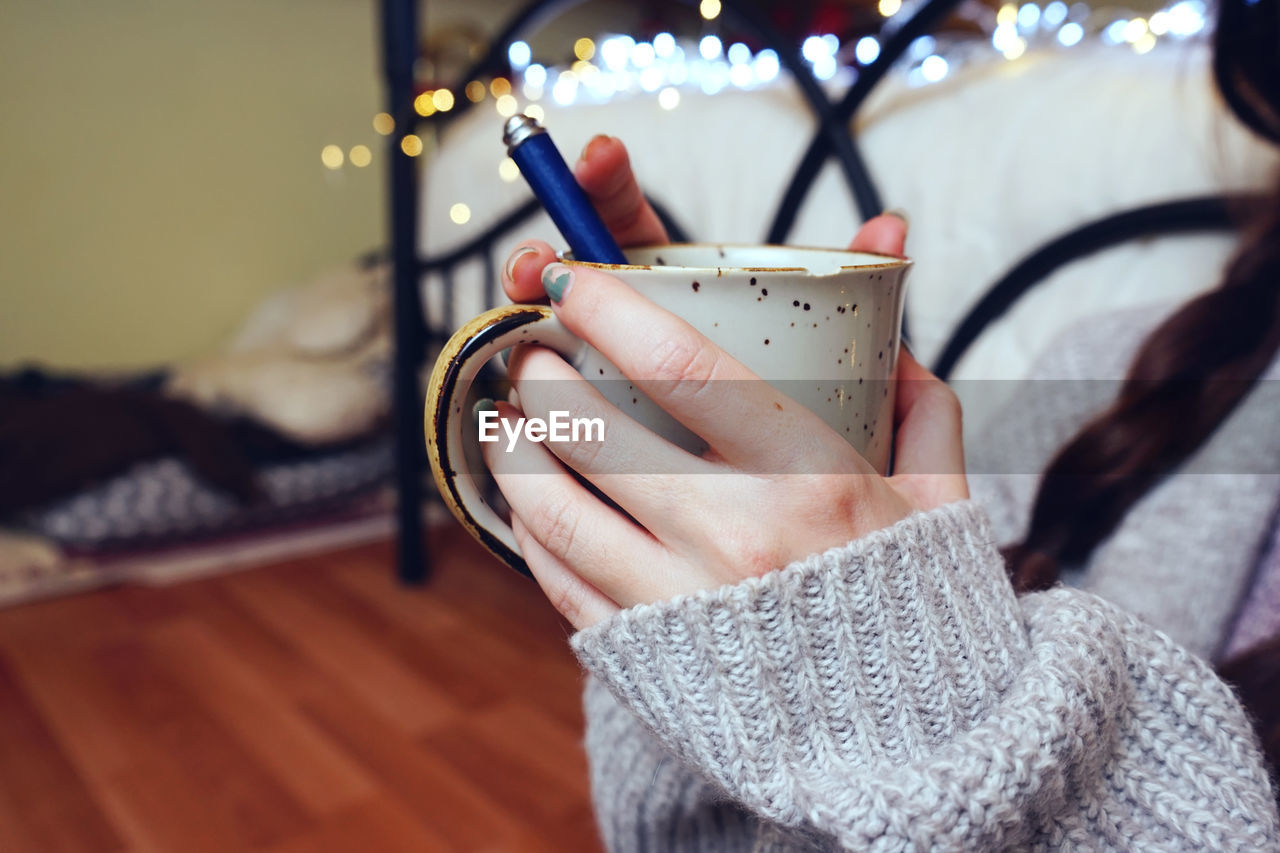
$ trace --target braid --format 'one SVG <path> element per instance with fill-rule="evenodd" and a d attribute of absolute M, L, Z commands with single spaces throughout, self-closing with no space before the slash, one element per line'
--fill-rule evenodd
<path fill-rule="evenodd" d="M 1045 589 L 1056 582 L 1063 562 L 1082 562 L 1115 529 L 1129 509 L 1163 477 L 1173 472 L 1201 446 L 1239 403 L 1280 351 L 1280 184 L 1264 207 L 1247 213 L 1252 224 L 1219 286 L 1187 303 L 1157 328 L 1140 347 L 1115 402 L 1061 449 L 1045 471 L 1024 542 L 1005 550 L 1008 569 L 1018 592 Z M 1221 0 L 1215 37 L 1213 71 L 1220 92 L 1237 117 L 1259 136 L 1280 145 L 1280 20 L 1278 0 Z M 1264 748 L 1274 768 L 1280 768 L 1280 642 L 1279 635 L 1220 665 L 1220 674 L 1233 685 L 1258 728 Z"/>
<path fill-rule="evenodd" d="M 1216 430 L 1271 362 L 1280 345 L 1280 195 L 1261 226 L 1231 264 L 1221 286 L 1189 301 L 1152 333 L 1138 351 L 1115 402 L 1058 452 L 1046 471 L 1035 502 L 1026 539 L 1009 554 L 1011 574 L 1019 591 L 1047 588 L 1057 580 L 1056 564 L 1083 561 L 1116 527 L 1130 508 L 1163 476 L 1175 470 Z"/>

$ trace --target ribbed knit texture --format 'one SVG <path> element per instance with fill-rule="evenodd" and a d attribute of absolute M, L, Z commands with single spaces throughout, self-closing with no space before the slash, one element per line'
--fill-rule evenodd
<path fill-rule="evenodd" d="M 1275 805 L 1251 727 L 1231 694 L 1204 664 L 1137 620 L 1086 592 L 1061 589 L 1015 600 L 981 510 L 966 502 L 913 516 L 893 527 L 760 578 L 655 605 L 632 608 L 572 638 L 573 648 L 600 685 L 590 687 L 588 748 L 593 751 L 596 798 L 606 843 L 614 851 L 794 849 L 915 850 L 1010 850 L 1059 848 L 1259 851 L 1280 848 Z"/>
<path fill-rule="evenodd" d="M 1203 661 L 1222 649 L 1276 523 L 1280 478 L 1263 472 L 1280 470 L 1280 439 L 1266 406 L 1247 400 L 1181 474 L 1167 478 L 1132 509 L 1116 533 L 1066 579 L 1079 586 L 1015 599 L 992 541 L 1017 541 L 1025 528 L 1038 475 L 990 473 L 1012 458 L 1015 471 L 1037 471 L 1101 404 L 1096 383 L 1058 382 L 1049 394 L 1021 393 L 977 432 L 969 453 L 974 501 L 941 508 L 760 578 L 664 603 L 633 608 L 574 636 L 572 645 L 589 672 L 585 704 L 593 793 L 601 834 L 612 851 L 933 850 L 1280 850 L 1280 823 L 1255 737 L 1233 696 Z M 1165 312 L 1146 309 L 1079 324 L 1050 345 L 1033 378 L 1121 377 L 1134 347 Z M 1280 380 L 1280 363 L 1266 377 Z"/>

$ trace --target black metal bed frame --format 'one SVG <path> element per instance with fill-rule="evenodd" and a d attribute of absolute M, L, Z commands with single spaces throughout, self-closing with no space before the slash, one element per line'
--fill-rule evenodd
<path fill-rule="evenodd" d="M 535 199 L 518 206 L 476 238 L 439 256 L 426 258 L 419 255 L 419 183 L 415 159 L 403 152 L 398 140 L 422 124 L 447 125 L 473 106 L 461 99 L 454 110 L 423 118 L 414 110 L 414 69 L 418 56 L 419 25 L 426 0 L 381 0 L 382 54 L 388 113 L 394 118 L 396 132 L 387 137 L 391 258 L 394 270 L 394 361 L 392 386 L 396 460 L 397 520 L 397 574 L 403 583 L 423 583 L 430 571 L 422 521 L 425 458 L 419 373 L 431 343 L 444 341 L 456 324 L 452 305 L 453 272 L 460 264 L 478 257 L 483 261 L 485 304 L 495 304 L 497 279 L 493 251 L 498 240 L 540 212 Z M 939 27 L 961 0 L 928 0 L 888 36 L 876 61 L 865 67 L 837 103 L 830 101 L 795 45 L 782 38 L 747 0 L 724 2 L 723 13 L 779 54 L 780 64 L 793 76 L 817 122 L 817 129 L 786 189 L 764 240 L 784 244 L 821 167 L 834 155 L 863 221 L 882 212 L 883 203 L 851 131 L 853 115 L 915 39 Z M 1079 258 L 1128 240 L 1177 232 L 1231 229 L 1234 225 L 1229 213 L 1237 199 L 1209 196 L 1149 205 L 1114 214 L 1072 230 L 1020 260 L 971 309 L 952 334 L 933 370 L 944 380 L 982 332 L 1053 271 Z M 471 80 L 503 71 L 507 46 L 515 37 L 584 0 L 534 0 L 508 22 L 462 79 Z M 442 321 L 432 329 L 424 310 L 420 283 L 429 272 L 441 276 L 444 296 Z M 687 234 L 671 214 L 653 202 L 674 240 L 688 240 Z"/>

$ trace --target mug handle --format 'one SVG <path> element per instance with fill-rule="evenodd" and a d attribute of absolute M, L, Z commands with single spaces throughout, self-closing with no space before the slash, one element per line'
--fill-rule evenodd
<path fill-rule="evenodd" d="M 469 533 L 495 556 L 520 573 L 533 577 L 509 527 L 485 501 L 465 460 L 464 426 L 473 424 L 470 410 L 463 411 L 468 394 L 481 367 L 496 354 L 517 344 L 537 344 L 555 350 L 571 364 L 577 364 L 586 345 L 563 326 L 548 306 L 515 304 L 492 309 L 466 323 L 446 343 L 434 367 L 427 390 L 424 423 L 427 452 L 433 474 L 445 504 Z"/>

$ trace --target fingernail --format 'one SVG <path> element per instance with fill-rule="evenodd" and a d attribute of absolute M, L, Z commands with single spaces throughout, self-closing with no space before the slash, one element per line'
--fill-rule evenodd
<path fill-rule="evenodd" d="M 910 227 L 910 218 L 906 212 L 901 209 L 896 208 L 884 211 L 884 215 L 894 216 L 902 221 L 906 227 Z"/>
<path fill-rule="evenodd" d="M 543 269 L 541 278 L 544 290 L 553 302 L 557 304 L 561 303 L 572 283 L 573 275 L 571 270 L 563 264 L 551 264 Z"/>
<path fill-rule="evenodd" d="M 597 142 L 610 140 L 609 135 L 599 134 L 590 139 L 584 147 L 579 155 L 578 162 L 581 162 L 587 159 L 590 150 Z"/>
<path fill-rule="evenodd" d="M 527 246 L 523 246 L 513 251 L 507 260 L 504 270 L 504 274 L 507 281 L 514 282 L 514 271 L 516 263 L 523 257 L 530 254 L 535 254 L 537 250 L 533 247 Z"/>
<path fill-rule="evenodd" d="M 478 423 L 482 412 L 496 410 L 496 404 L 492 398 L 482 398 L 475 403 L 472 408 L 472 419 Z"/>

